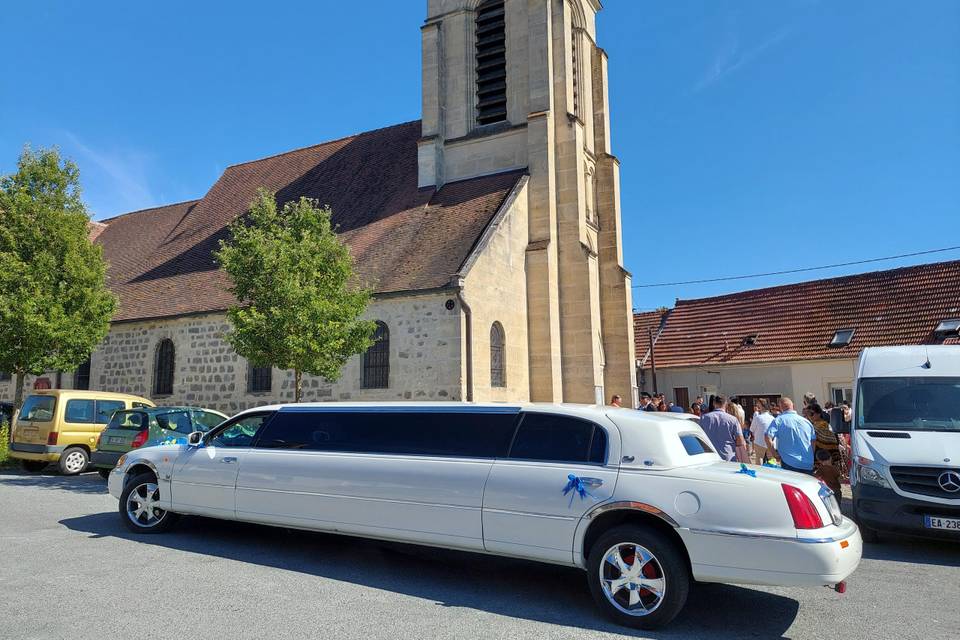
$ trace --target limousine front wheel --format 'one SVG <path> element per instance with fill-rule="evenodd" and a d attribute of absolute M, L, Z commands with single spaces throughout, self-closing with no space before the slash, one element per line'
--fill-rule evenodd
<path fill-rule="evenodd" d="M 656 529 L 637 525 L 622 525 L 614 528 L 600 536 L 593 546 L 588 557 L 588 581 L 594 599 L 607 616 L 623 625 L 647 629 L 657 628 L 670 622 L 684 606 L 688 595 L 690 578 L 682 553 L 670 539 Z"/>
<path fill-rule="evenodd" d="M 151 473 L 142 473 L 131 479 L 124 488 L 119 503 L 119 511 L 125 525 L 129 530 L 138 533 L 157 533 L 165 531 L 172 527 L 178 516 L 162 509 L 157 506 L 160 499 L 159 490 L 156 477 Z"/>

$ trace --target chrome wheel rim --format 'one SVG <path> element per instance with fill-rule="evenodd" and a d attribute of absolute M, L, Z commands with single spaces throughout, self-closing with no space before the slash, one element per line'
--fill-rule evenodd
<path fill-rule="evenodd" d="M 148 528 L 155 526 L 161 522 L 166 515 L 166 511 L 156 506 L 159 501 L 159 489 L 156 483 L 143 483 L 132 489 L 128 495 L 126 506 L 127 517 L 139 527 Z"/>
<path fill-rule="evenodd" d="M 618 543 L 607 550 L 599 567 L 600 584 L 607 600 L 620 611 L 630 616 L 645 616 L 651 614 L 662 604 L 666 586 L 666 580 L 660 561 L 646 548 L 636 543 Z"/>
<path fill-rule="evenodd" d="M 74 450 L 75 451 L 68 452 L 64 460 L 64 468 L 70 473 L 78 473 L 82 471 L 85 466 L 85 457 L 82 452 Z"/>

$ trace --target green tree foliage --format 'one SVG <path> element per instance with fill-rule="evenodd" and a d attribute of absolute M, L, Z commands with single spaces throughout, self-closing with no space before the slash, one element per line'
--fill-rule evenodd
<path fill-rule="evenodd" d="M 233 282 L 231 291 L 240 303 L 227 311 L 233 328 L 227 339 L 236 351 L 257 366 L 274 366 L 295 371 L 295 401 L 300 402 L 303 372 L 332 381 L 339 379 L 343 365 L 350 356 L 363 352 L 371 346 L 376 323 L 360 319 L 370 299 L 370 291 L 354 284 L 353 263 L 348 247 L 337 238 L 331 223 L 331 211 L 306 198 L 286 203 L 279 212 L 274 194 L 261 188 L 252 203 L 249 215 L 236 219 L 230 228 L 230 239 L 222 242 L 216 257 Z"/>
<path fill-rule="evenodd" d="M 116 305 L 116 299 L 105 286 L 105 265 L 100 247 L 90 242 L 88 231 L 89 218 L 80 197 L 79 173 L 75 163 L 61 159 L 57 150 L 30 151 L 27 147 L 20 157 L 16 173 L 0 177 L 0 370 L 16 374 L 15 406 L 18 410 L 22 400 L 24 375 L 40 375 L 46 370 L 73 370 L 82 363 L 105 336 Z"/>

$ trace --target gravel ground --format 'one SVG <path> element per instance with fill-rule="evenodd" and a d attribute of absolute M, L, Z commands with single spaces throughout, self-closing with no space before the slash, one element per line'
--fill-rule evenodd
<path fill-rule="evenodd" d="M 723 585 L 697 585 L 681 615 L 664 632 L 642 633 L 615 626 L 597 615 L 581 571 L 512 560 L 188 517 L 170 534 L 134 536 L 118 520 L 116 503 L 97 474 L 67 477 L 0 471 L 0 638 L 266 638 L 601 638 L 630 637 L 669 638 L 868 638 L 956 638 L 960 620 L 960 544 L 900 539 L 865 546 L 864 561 L 848 582 L 848 593 L 841 596 L 828 589 L 749 588 Z"/>

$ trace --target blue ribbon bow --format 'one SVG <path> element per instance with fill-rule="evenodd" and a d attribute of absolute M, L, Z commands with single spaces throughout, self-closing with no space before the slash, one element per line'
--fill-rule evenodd
<path fill-rule="evenodd" d="M 597 499 L 588 491 L 582 479 L 574 474 L 568 474 L 568 481 L 562 492 L 564 496 L 571 492 L 570 500 L 572 505 L 573 495 L 578 494 L 582 500 L 587 496 Z"/>
<path fill-rule="evenodd" d="M 743 474 L 747 475 L 751 477 L 756 477 L 756 471 L 748 468 L 745 463 L 740 463 L 740 469 L 735 473 Z"/>

